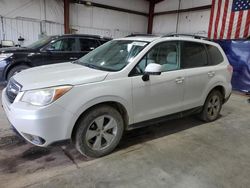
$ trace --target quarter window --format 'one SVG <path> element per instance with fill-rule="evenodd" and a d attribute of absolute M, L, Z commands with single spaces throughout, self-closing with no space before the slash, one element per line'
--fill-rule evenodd
<path fill-rule="evenodd" d="M 212 65 L 216 65 L 222 62 L 223 62 L 224 59 L 221 53 L 218 49 L 217 47 L 210 45 L 206 45 L 210 60 L 210 64 Z"/>
<path fill-rule="evenodd" d="M 192 42 L 182 42 L 181 59 L 181 67 L 185 69 L 186 68 L 191 68 L 200 67 L 208 65 L 208 60 L 206 51 L 204 45 L 200 43 Z"/>

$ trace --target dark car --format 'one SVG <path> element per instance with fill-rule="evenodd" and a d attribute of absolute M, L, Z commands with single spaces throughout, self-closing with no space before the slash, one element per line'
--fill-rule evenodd
<path fill-rule="evenodd" d="M 51 36 L 45 37 L 30 45 L 26 47 L 10 48 L 0 48 L 0 81 L 6 81 L 15 74 L 25 69 L 32 67 L 63 62 L 74 61 L 78 59 L 94 49 L 99 46 L 112 39 L 93 35 L 78 35 L 68 34 L 70 35 Z"/>

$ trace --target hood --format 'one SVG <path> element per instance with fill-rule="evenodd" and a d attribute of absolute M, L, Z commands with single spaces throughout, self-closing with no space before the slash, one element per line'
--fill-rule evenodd
<path fill-rule="evenodd" d="M 15 80 L 23 86 L 22 89 L 23 91 L 28 90 L 37 89 L 55 86 L 64 85 L 77 85 L 96 82 L 104 80 L 108 74 L 108 72 L 99 70 L 97 70 L 80 65 L 67 62 L 69 63 L 64 63 L 42 66 L 33 68 L 25 70 L 17 74 L 13 77 L 14 79 Z"/>
<path fill-rule="evenodd" d="M 23 47 L 10 47 L 8 48 L 0 48 L 0 53 L 8 53 L 23 52 L 30 52 L 35 50 L 29 48 Z"/>

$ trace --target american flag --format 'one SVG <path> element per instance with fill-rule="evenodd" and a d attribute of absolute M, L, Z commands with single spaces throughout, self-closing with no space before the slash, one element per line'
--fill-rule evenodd
<path fill-rule="evenodd" d="M 208 34 L 208 38 L 213 39 L 232 39 L 245 38 L 249 36 L 250 34 L 250 0 L 212 0 L 212 5 L 210 18 Z"/>

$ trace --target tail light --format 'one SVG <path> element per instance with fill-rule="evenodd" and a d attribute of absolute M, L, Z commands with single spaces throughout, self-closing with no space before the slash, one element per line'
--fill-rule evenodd
<path fill-rule="evenodd" d="M 227 64 L 227 68 L 228 72 L 230 72 L 232 75 L 233 71 L 233 67 L 229 64 L 228 66 Z"/>

